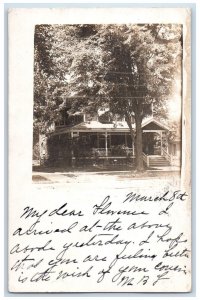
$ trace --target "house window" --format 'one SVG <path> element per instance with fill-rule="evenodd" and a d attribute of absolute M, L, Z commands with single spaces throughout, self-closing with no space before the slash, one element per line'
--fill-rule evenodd
<path fill-rule="evenodd" d="M 62 112 L 61 116 L 61 120 L 57 122 L 55 122 L 55 125 L 58 126 L 71 126 L 76 125 L 82 122 L 83 122 L 84 118 L 85 117 L 81 114 L 73 115 L 69 116 L 66 112 Z"/>

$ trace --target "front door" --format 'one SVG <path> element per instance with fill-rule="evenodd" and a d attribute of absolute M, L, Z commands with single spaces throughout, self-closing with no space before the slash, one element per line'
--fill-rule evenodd
<path fill-rule="evenodd" d="M 143 132 L 143 152 L 147 155 L 161 155 L 160 143 L 160 139 L 159 134 L 158 134 L 154 132 Z"/>

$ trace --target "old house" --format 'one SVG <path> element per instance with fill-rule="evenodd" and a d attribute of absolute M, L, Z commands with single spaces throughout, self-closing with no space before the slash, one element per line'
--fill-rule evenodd
<path fill-rule="evenodd" d="M 125 120 L 119 118 L 114 121 L 109 119 L 102 118 L 98 115 L 92 117 L 86 114 L 76 113 L 71 116 L 67 115 L 58 123 L 53 124 L 46 136 L 40 134 L 39 139 L 34 139 L 35 146 L 33 151 L 35 160 L 39 160 L 41 164 L 46 164 L 50 166 L 78 166 L 102 164 L 121 164 L 134 163 L 135 155 L 135 150 L 132 144 L 129 128 Z M 152 117 L 146 119 L 142 122 L 143 138 L 143 158 L 144 162 L 147 167 L 160 167 L 173 165 L 180 166 L 181 146 L 181 139 L 174 134 L 172 139 L 170 127 Z M 133 129 L 135 129 L 135 124 L 133 123 Z"/>

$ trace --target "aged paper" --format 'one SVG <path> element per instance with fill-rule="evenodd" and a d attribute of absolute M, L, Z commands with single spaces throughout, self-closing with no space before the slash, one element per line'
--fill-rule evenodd
<path fill-rule="evenodd" d="M 190 10 L 186 9 L 13 9 L 9 11 L 9 265 L 9 292 L 191 292 L 191 237 L 190 112 L 191 93 L 190 72 Z M 122 114 L 124 108 L 119 99 L 123 99 L 124 103 L 132 103 L 134 111 L 131 115 L 131 131 L 126 117 Z M 138 111 L 142 114 L 142 169 L 139 156 Z M 98 97 L 104 105 L 104 120 L 99 109 L 95 120 L 91 106 Z M 174 89 L 166 107 L 162 102 L 164 81 L 166 90 L 171 83 Z M 146 61 L 145 49 L 149 49 L 148 69 L 141 75 L 139 71 Z M 172 79 L 168 73 L 173 67 L 169 53 L 179 68 Z M 161 106 L 168 109 L 168 121 L 156 111 Z M 129 78 L 137 81 L 137 92 L 134 97 Z M 125 64 L 129 52 L 134 65 Z M 63 112 L 63 108 L 68 108 L 63 120 L 57 115 Z M 34 126 L 39 124 L 38 138 L 34 134 Z M 87 77 L 87 93 L 83 83 Z M 135 140 L 131 145 L 131 132 Z M 66 101 L 71 101 L 70 111 Z M 108 100 L 111 114 L 108 115 Z M 139 60 L 136 52 L 142 55 Z M 109 95 L 111 84 L 113 89 Z M 123 94 L 128 90 L 130 94 Z"/>

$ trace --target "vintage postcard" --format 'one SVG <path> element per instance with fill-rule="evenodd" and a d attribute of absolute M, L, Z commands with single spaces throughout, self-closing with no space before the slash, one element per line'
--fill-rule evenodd
<path fill-rule="evenodd" d="M 191 42 L 190 21 L 190 9 L 142 8 L 70 9 L 10 9 L 9 14 L 9 243 L 9 292 L 188 292 L 192 291 L 191 264 L 191 171 L 190 129 L 191 82 L 190 57 Z"/>

